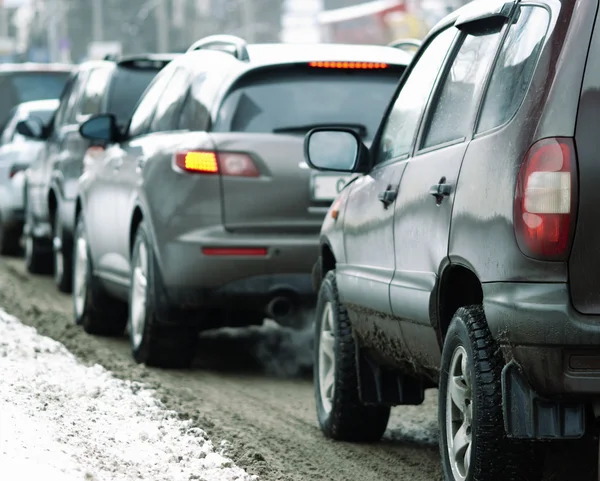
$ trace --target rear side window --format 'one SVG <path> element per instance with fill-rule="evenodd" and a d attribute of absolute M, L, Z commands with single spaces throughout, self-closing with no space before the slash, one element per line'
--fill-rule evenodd
<path fill-rule="evenodd" d="M 442 85 L 437 102 L 433 110 L 431 119 L 422 148 L 428 148 L 455 141 L 464 140 L 472 131 L 473 121 L 476 113 L 477 95 L 485 81 L 491 64 L 496 54 L 501 35 L 500 30 L 493 33 L 474 36 L 469 34 L 464 38 L 456 56 L 453 60 Z"/>
<path fill-rule="evenodd" d="M 530 85 L 550 22 L 550 15 L 544 7 L 526 6 L 521 8 L 517 22 L 512 25 L 502 48 L 493 72 L 490 83 L 483 105 L 477 133 L 485 132 L 500 126 L 511 120 L 519 108 Z"/>
<path fill-rule="evenodd" d="M 97 68 L 90 73 L 87 79 L 83 96 L 79 110 L 81 115 L 93 115 L 101 112 L 103 98 L 108 84 L 109 83 L 112 70 L 107 68 Z"/>
<path fill-rule="evenodd" d="M 70 74 L 67 72 L 15 72 L 0 74 L 0 122 L 5 121 L 10 110 L 17 105 L 24 102 L 38 100 L 55 99 L 59 98 L 66 84 Z"/>
<path fill-rule="evenodd" d="M 108 95 L 107 111 L 115 115 L 120 125 L 126 125 L 129 120 L 138 101 L 150 83 L 160 70 L 147 68 L 134 68 L 119 66 L 113 76 Z"/>
<path fill-rule="evenodd" d="M 356 128 L 366 141 L 372 140 L 402 73 L 402 68 L 363 70 L 353 70 L 312 68 L 308 67 L 282 68 L 268 72 L 257 72 L 245 77 L 229 95 L 221 107 L 214 129 L 220 131 L 263 133 L 281 133 L 303 135 L 315 125 L 345 125 Z"/>

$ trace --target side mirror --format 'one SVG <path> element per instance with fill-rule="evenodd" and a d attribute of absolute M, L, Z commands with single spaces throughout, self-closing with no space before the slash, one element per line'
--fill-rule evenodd
<path fill-rule="evenodd" d="M 80 125 L 79 130 L 81 136 L 87 139 L 110 143 L 118 140 L 119 136 L 119 132 L 115 116 L 112 114 L 98 114 L 91 117 Z"/>
<path fill-rule="evenodd" d="M 368 150 L 356 133 L 352 129 L 336 128 L 316 128 L 307 133 L 304 142 L 304 154 L 307 163 L 316 170 L 346 172 L 365 172 L 369 164 L 369 155 Z"/>
<path fill-rule="evenodd" d="M 44 123 L 40 118 L 35 116 L 31 116 L 25 120 L 19 121 L 16 126 L 16 132 L 21 135 L 27 138 L 39 140 L 43 139 L 44 133 Z"/>

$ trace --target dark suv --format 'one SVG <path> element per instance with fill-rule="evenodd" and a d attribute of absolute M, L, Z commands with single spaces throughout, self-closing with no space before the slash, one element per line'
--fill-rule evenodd
<path fill-rule="evenodd" d="M 600 413 L 600 230 L 596 225 L 600 200 L 598 156 L 600 113 L 600 29 L 597 0 L 487 1 L 473 2 L 444 19 L 430 33 L 404 75 L 370 149 L 350 129 L 317 128 L 308 133 L 304 142 L 307 161 L 316 169 L 362 174 L 344 188 L 330 209 L 321 231 L 321 255 L 313 273 L 319 289 L 316 329 L 315 387 L 319 422 L 326 437 L 350 441 L 377 441 L 385 431 L 391 406 L 422 403 L 425 388 L 439 386 L 440 446 L 446 480 L 537 479 L 541 464 L 533 456 L 544 452 L 542 440 L 569 440 L 597 434 L 594 420 Z"/>
<path fill-rule="evenodd" d="M 61 291 L 69 292 L 71 288 L 71 257 L 74 212 L 78 178 L 82 173 L 85 155 L 92 143 L 79 135 L 79 124 L 95 114 L 112 113 L 120 127 L 125 126 L 140 96 L 158 72 L 177 55 L 167 54 L 152 54 L 127 57 L 116 61 L 88 61 L 78 66 L 63 91 L 59 108 L 49 126 L 41 126 L 33 117 L 20 126 L 20 132 L 34 138 L 45 140 L 45 148 L 39 158 L 34 161 L 27 173 L 25 192 L 25 224 L 24 228 L 26 265 L 29 271 L 35 273 L 49 272 L 53 267 L 56 284 Z"/>

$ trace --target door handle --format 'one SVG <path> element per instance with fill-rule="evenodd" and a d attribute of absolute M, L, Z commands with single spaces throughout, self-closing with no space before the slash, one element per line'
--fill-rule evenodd
<path fill-rule="evenodd" d="M 386 209 L 396 200 L 398 191 L 391 186 L 393 185 L 388 185 L 385 191 L 379 193 L 378 196 L 379 201 L 383 204 L 384 208 Z"/>
<path fill-rule="evenodd" d="M 440 205 L 444 198 L 448 196 L 452 193 L 452 185 L 447 183 L 446 182 L 446 177 L 442 177 L 438 184 L 432 186 L 428 193 L 436 198 L 436 204 Z"/>

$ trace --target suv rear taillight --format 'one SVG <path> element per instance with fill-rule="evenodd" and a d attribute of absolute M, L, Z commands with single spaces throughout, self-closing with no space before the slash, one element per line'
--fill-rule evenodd
<path fill-rule="evenodd" d="M 202 151 L 186 151 L 174 153 L 173 162 L 176 167 L 185 172 L 203 174 L 220 174 L 226 176 L 249 177 L 259 177 L 260 174 L 255 164 L 250 156 L 244 153 L 224 152 Z"/>
<path fill-rule="evenodd" d="M 547 138 L 539 141 L 530 148 L 520 169 L 514 200 L 514 228 L 519 247 L 526 256 L 541 260 L 565 260 L 569 252 L 573 230 L 577 196 L 577 162 L 575 146 L 571 138 Z"/>

